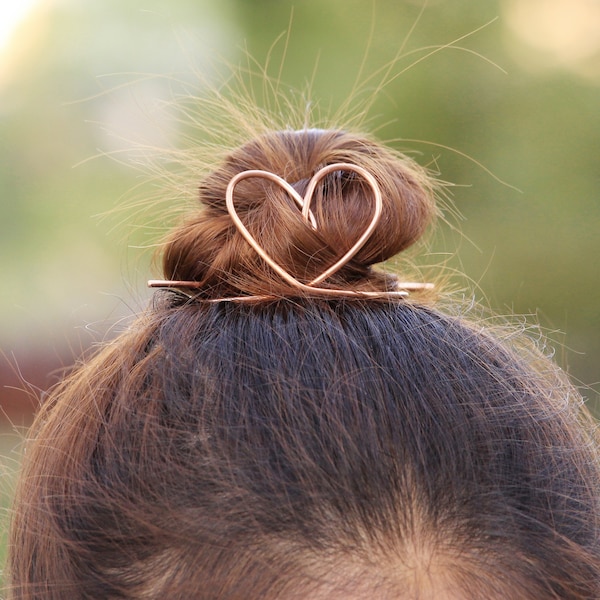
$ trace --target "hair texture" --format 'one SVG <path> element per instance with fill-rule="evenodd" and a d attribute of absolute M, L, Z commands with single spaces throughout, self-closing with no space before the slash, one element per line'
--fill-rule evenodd
<path fill-rule="evenodd" d="M 11 599 L 257 599 L 344 598 L 581 600 L 600 597 L 599 461 L 596 433 L 577 392 L 549 359 L 456 316 L 445 314 L 417 295 L 409 300 L 310 297 L 285 282 L 256 255 L 232 224 L 225 207 L 225 189 L 232 176 L 247 169 L 266 169 L 284 178 L 302 195 L 310 177 L 324 165 L 345 161 L 367 168 L 380 184 L 384 203 L 382 218 L 370 240 L 347 265 L 320 285 L 353 290 L 387 290 L 389 278 L 371 267 L 414 244 L 435 214 L 431 183 L 413 162 L 364 137 L 336 130 L 277 131 L 257 137 L 236 150 L 200 184 L 201 210 L 171 234 L 162 251 L 165 278 L 201 282 L 200 294 L 191 298 L 174 291 L 161 291 L 131 327 L 55 388 L 37 416 L 15 502 L 9 568 Z M 268 254 L 300 281 L 310 281 L 341 256 L 361 234 L 371 210 L 370 188 L 354 173 L 335 172 L 318 183 L 313 208 L 319 228 L 311 230 L 284 190 L 263 179 L 245 180 L 234 191 L 239 216 Z M 204 301 L 238 295 L 270 295 L 272 300 L 250 302 Z"/>
<path fill-rule="evenodd" d="M 321 167 L 336 163 L 352 163 L 367 169 L 378 181 L 384 203 L 382 217 L 374 233 L 344 270 L 325 281 L 330 286 L 365 291 L 385 291 L 388 285 L 384 276 L 370 267 L 395 255 L 415 242 L 421 235 L 434 214 L 434 204 L 429 182 L 425 174 L 406 158 L 401 160 L 386 148 L 365 138 L 335 130 L 313 130 L 275 132 L 252 141 L 232 153 L 221 167 L 207 177 L 200 186 L 200 200 L 205 209 L 174 232 L 167 242 L 163 257 L 163 270 L 168 279 L 201 282 L 204 297 L 219 297 L 244 293 L 288 296 L 297 293 L 296 288 L 265 268 L 264 262 L 236 230 L 224 203 L 227 184 L 237 173 L 253 169 L 270 171 L 288 181 L 297 192 L 303 195 L 310 179 Z M 318 224 L 316 231 L 309 227 L 284 189 L 263 178 L 255 178 L 241 182 L 235 189 L 235 203 L 247 226 L 263 249 L 283 267 L 302 281 L 310 281 L 338 259 L 362 234 L 373 211 L 372 190 L 356 173 L 333 172 L 317 187 L 312 205 Z"/>

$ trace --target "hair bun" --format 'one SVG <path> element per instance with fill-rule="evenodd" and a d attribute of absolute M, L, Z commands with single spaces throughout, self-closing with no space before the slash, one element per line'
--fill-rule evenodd
<path fill-rule="evenodd" d="M 283 179 L 301 196 L 305 194 L 310 181 L 319 170 L 328 165 L 346 162 L 359 168 L 335 170 L 317 178 L 310 206 L 316 227 L 304 217 L 299 206 L 285 186 L 266 177 L 250 177 L 237 181 L 233 193 L 235 211 L 247 232 L 273 261 L 299 282 L 311 282 L 338 261 L 359 239 L 374 217 L 373 185 L 361 174 L 361 168 L 371 174 L 381 191 L 382 203 L 381 216 L 368 239 L 348 262 L 319 285 L 358 291 L 386 291 L 389 285 L 384 276 L 370 269 L 371 265 L 388 259 L 412 244 L 419 238 L 435 213 L 430 181 L 422 169 L 411 161 L 368 139 L 337 130 L 311 130 L 272 132 L 250 142 L 234 151 L 219 168 L 200 184 L 200 200 L 205 209 L 171 233 L 164 248 L 163 264 L 165 277 L 172 280 L 197 282 L 206 298 L 248 294 L 289 295 L 298 291 L 265 262 L 234 224 L 226 205 L 226 191 L 232 179 L 244 171 L 255 170 L 267 171 Z"/>

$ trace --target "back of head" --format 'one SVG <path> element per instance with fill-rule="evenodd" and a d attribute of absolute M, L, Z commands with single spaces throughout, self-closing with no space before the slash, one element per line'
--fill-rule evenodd
<path fill-rule="evenodd" d="M 415 243 L 435 213 L 430 183 L 418 166 L 367 138 L 335 130 L 271 132 L 239 148 L 199 186 L 203 209 L 170 235 L 163 252 L 164 276 L 185 291 L 164 290 L 132 327 L 56 388 L 38 416 L 15 506 L 10 565 L 13 598 L 147 598 L 200 599 L 389 598 L 590 599 L 600 597 L 599 465 L 595 435 L 575 390 L 549 361 L 532 351 L 515 348 L 460 317 L 444 315 L 417 293 L 404 300 L 391 293 L 399 284 L 371 267 Z M 319 169 L 337 163 L 362 167 L 375 178 L 382 197 L 382 214 L 371 236 L 347 263 L 311 291 L 305 289 L 354 244 L 371 219 L 373 189 L 358 172 L 339 169 L 321 177 L 310 200 L 314 227 L 302 214 L 287 188 L 262 176 L 240 181 L 231 194 L 236 213 L 264 253 L 302 286 L 296 286 L 270 267 L 235 226 L 225 203 L 232 178 L 247 170 L 265 170 L 286 180 L 301 197 Z"/>

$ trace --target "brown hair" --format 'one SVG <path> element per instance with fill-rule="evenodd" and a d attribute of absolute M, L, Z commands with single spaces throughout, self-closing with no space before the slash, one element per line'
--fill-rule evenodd
<path fill-rule="evenodd" d="M 387 290 L 388 278 L 370 268 L 416 242 L 434 213 L 430 183 L 418 166 L 367 138 L 335 130 L 277 131 L 246 143 L 200 184 L 202 210 L 171 234 L 163 251 L 166 278 L 202 282 L 198 297 L 162 290 L 130 329 L 59 385 L 41 409 L 27 453 L 15 506 L 9 567 L 12 598 L 169 598 L 173 599 L 334 598 L 459 598 L 590 599 L 600 597 L 599 464 L 595 431 L 576 391 L 552 363 L 458 317 L 444 314 L 416 296 L 409 301 L 311 297 L 286 284 L 259 259 L 233 226 L 225 208 L 225 189 L 232 176 L 247 169 L 266 169 L 288 180 L 300 194 L 319 167 L 343 161 L 367 168 L 381 185 L 384 213 L 372 238 L 348 265 L 322 284 L 340 289 Z M 236 204 L 243 221 L 265 250 L 300 281 L 310 281 L 343 253 L 359 235 L 369 217 L 368 188 L 359 176 L 344 172 L 327 175 L 319 185 L 314 210 L 320 228 L 311 230 L 283 190 L 260 178 L 245 181 L 236 188 Z M 248 294 L 269 294 L 273 299 L 244 303 L 206 300 Z"/>

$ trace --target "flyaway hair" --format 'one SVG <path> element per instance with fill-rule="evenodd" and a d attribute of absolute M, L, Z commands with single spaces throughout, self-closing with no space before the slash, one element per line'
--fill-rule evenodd
<path fill-rule="evenodd" d="M 497 337 L 491 330 L 437 308 L 430 291 L 416 289 L 406 298 L 387 295 L 397 278 L 375 266 L 412 246 L 435 217 L 434 184 L 416 163 L 366 136 L 337 128 L 265 130 L 234 149 L 199 181 L 198 207 L 170 233 L 161 250 L 163 280 L 195 283 L 186 290 L 158 290 L 148 308 L 121 334 L 54 388 L 38 414 L 26 452 L 12 523 L 8 597 L 12 600 L 109 599 L 290 600 L 305 598 L 593 600 L 600 597 L 599 461 L 597 433 L 577 391 L 555 365 L 535 351 Z M 309 284 L 347 253 L 373 218 L 373 189 L 361 171 L 369 172 L 381 193 L 381 215 L 366 242 L 319 287 L 354 293 L 314 294 L 290 283 L 258 254 L 234 223 L 226 205 L 227 187 L 239 173 L 261 169 L 284 179 L 302 199 L 316 172 L 341 162 L 357 168 L 327 171 L 316 182 L 310 206 L 317 228 L 306 219 L 287 189 L 265 177 L 241 179 L 235 189 L 235 212 L 265 253 L 300 283 Z M 222 298 L 252 296 L 253 302 L 222 302 Z"/>

